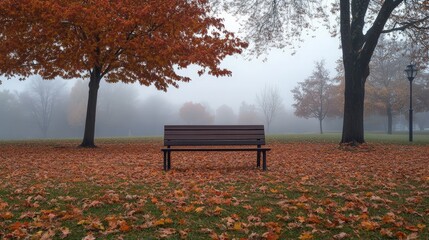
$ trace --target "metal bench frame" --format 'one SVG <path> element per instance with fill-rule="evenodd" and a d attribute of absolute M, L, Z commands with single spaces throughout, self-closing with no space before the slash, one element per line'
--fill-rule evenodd
<path fill-rule="evenodd" d="M 265 172 L 267 168 L 266 159 L 266 152 L 270 150 L 270 148 L 261 147 L 265 144 L 265 140 L 264 125 L 164 125 L 164 145 L 167 148 L 162 148 L 164 159 L 164 170 L 166 171 L 171 169 L 171 152 L 176 151 L 184 152 L 203 151 L 209 152 L 214 151 L 257 151 L 256 162 L 257 167 L 261 167 L 261 154 L 262 156 L 262 168 Z M 232 148 L 210 148 L 210 146 L 237 146 Z M 257 146 L 255 148 L 245 147 L 242 146 L 255 145 Z M 178 146 L 180 148 L 171 148 L 174 147 Z M 199 147 L 204 146 L 203 149 Z"/>

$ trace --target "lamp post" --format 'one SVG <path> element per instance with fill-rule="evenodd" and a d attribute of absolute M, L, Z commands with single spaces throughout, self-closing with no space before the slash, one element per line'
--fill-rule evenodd
<path fill-rule="evenodd" d="M 410 99 L 409 118 L 409 141 L 412 142 L 413 140 L 413 117 L 412 98 L 412 82 L 415 77 L 417 73 L 417 69 L 416 69 L 414 64 L 411 64 L 407 66 L 405 70 L 404 70 L 410 83 Z"/>

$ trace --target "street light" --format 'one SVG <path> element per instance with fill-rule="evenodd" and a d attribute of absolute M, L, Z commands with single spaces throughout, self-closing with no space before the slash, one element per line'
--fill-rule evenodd
<path fill-rule="evenodd" d="M 416 69 L 414 64 L 411 64 L 407 66 L 405 70 L 404 70 L 410 83 L 410 99 L 409 118 L 409 141 L 412 142 L 413 140 L 413 118 L 412 99 L 412 82 L 415 77 L 417 73 L 417 69 Z"/>

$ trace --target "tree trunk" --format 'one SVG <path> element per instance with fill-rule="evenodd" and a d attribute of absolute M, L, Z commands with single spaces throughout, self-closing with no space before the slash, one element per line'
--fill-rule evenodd
<path fill-rule="evenodd" d="M 363 68 L 358 64 L 354 60 L 352 64 L 345 62 L 345 77 L 344 112 L 343 125 L 342 138 L 341 143 L 345 143 L 353 145 L 357 145 L 365 142 L 364 139 L 364 126 L 363 122 L 364 112 L 365 81 L 369 73 L 369 68 L 367 65 L 364 72 L 359 70 Z"/>
<path fill-rule="evenodd" d="M 392 107 L 388 105 L 387 108 L 387 115 L 388 125 L 388 129 L 387 133 L 390 134 L 392 134 L 393 117 L 392 112 Z"/>
<path fill-rule="evenodd" d="M 340 28 L 345 77 L 345 95 L 343 126 L 342 138 L 341 143 L 346 143 L 354 145 L 358 145 L 364 142 L 364 129 L 363 125 L 364 109 L 365 81 L 369 74 L 369 63 L 384 27 L 392 12 L 403 0 L 393 1 L 383 1 L 382 5 L 374 21 L 365 34 L 363 33 L 364 29 L 367 11 L 370 5 L 370 0 L 340 0 Z"/>
<path fill-rule="evenodd" d="M 323 121 L 324 120 L 319 118 L 319 124 L 320 134 L 323 134 L 322 123 Z"/>
<path fill-rule="evenodd" d="M 99 86 L 101 78 L 101 72 L 99 67 L 94 67 L 92 71 L 90 76 L 89 89 L 87 112 L 85 126 L 84 137 L 82 142 L 80 146 L 85 147 L 91 148 L 96 147 L 94 142 L 95 132 L 96 110 L 98 93 Z"/>

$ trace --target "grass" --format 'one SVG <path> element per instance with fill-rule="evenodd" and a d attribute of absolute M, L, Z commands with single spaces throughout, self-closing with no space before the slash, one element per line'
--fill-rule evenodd
<path fill-rule="evenodd" d="M 428 152 L 429 134 L 415 135 L 416 142 L 409 145 L 406 133 L 390 135 L 369 133 L 365 137 L 372 147 L 370 151 L 344 151 L 338 148 L 339 133 L 269 136 L 268 141 L 272 150 L 268 155 L 269 171 L 263 172 L 250 166 L 254 156 L 235 154 L 174 154 L 173 159 L 173 170 L 167 173 L 161 170 L 161 155 L 162 139 L 158 137 L 97 139 L 98 149 L 76 149 L 79 140 L 70 139 L 64 140 L 2 141 L 0 147 L 0 239 L 94 239 L 315 239 L 413 239 L 429 239 L 429 185 Z"/>
<path fill-rule="evenodd" d="M 423 132 L 415 132 L 413 135 L 413 142 L 409 142 L 408 132 L 398 132 L 391 134 L 382 133 L 366 132 L 365 135 L 365 141 L 368 143 L 396 144 L 402 144 L 407 145 L 412 144 L 416 144 L 420 145 L 429 144 L 429 134 L 428 130 Z M 341 139 L 341 133 L 335 133 L 327 132 L 329 133 L 319 134 L 310 133 L 306 134 L 293 134 L 273 135 L 269 135 L 267 140 L 270 141 L 270 140 L 277 141 L 284 143 L 291 142 L 295 142 L 332 143 L 339 143 Z"/>
<path fill-rule="evenodd" d="M 81 239 L 89 234 L 107 239 L 115 239 L 120 236 L 130 239 L 155 239 L 160 237 L 165 229 L 170 229 L 165 238 L 174 239 L 186 238 L 191 239 L 205 239 L 221 235 L 233 238 L 246 238 L 252 234 L 260 237 L 267 233 L 272 233 L 280 239 L 298 239 L 308 232 L 316 239 L 332 239 L 333 236 L 344 233 L 353 238 L 380 239 L 380 229 L 396 229 L 395 224 L 383 219 L 390 213 L 395 213 L 395 218 L 414 227 L 416 232 L 428 221 L 427 217 L 402 212 L 401 206 L 404 204 L 410 207 L 405 198 L 412 196 L 412 192 L 402 193 L 401 198 L 393 198 L 389 195 L 377 194 L 379 198 L 392 201 L 389 205 L 380 202 L 368 200 L 376 193 L 357 193 L 359 201 L 350 200 L 351 194 L 333 197 L 332 192 L 316 187 L 306 187 L 304 191 L 289 190 L 287 183 L 271 184 L 265 189 L 254 189 L 252 183 L 238 182 L 233 184 L 219 184 L 206 187 L 208 201 L 200 203 L 202 193 L 194 193 L 183 190 L 180 185 L 167 188 L 158 193 L 148 190 L 147 186 L 133 186 L 134 190 L 117 186 L 110 187 L 109 191 L 120 195 L 116 202 L 104 201 L 102 205 L 85 206 L 85 204 L 103 199 L 106 195 L 106 189 L 84 184 L 71 185 L 75 190 L 85 188 L 89 190 L 75 194 L 73 190 L 47 189 L 39 207 L 30 208 L 23 206 L 23 199 L 10 192 L 1 194 L 9 197 L 8 203 L 13 207 L 13 218 L 4 220 L 3 224 L 7 226 L 14 222 L 38 221 L 27 233 L 33 236 L 50 228 L 44 220 L 48 211 L 53 217 L 52 222 L 70 230 L 69 239 Z M 77 215 L 68 220 L 61 220 L 72 205 L 83 210 L 81 215 Z M 109 230 L 109 226 L 117 224 L 108 219 L 112 216 L 134 228 L 120 230 L 119 226 Z M 413 207 L 415 211 L 424 212 L 429 204 L 427 199 Z M 21 217 L 29 212 L 33 212 L 35 220 Z M 428 231 L 421 231 L 419 236 L 423 239 L 429 238 Z M 59 200 L 71 195 L 75 200 Z M 360 201 L 368 201 L 368 204 L 356 205 Z M 137 205 L 141 203 L 138 208 L 132 209 L 128 207 Z M 171 193 L 182 191 L 180 196 Z M 368 208 L 368 211 L 362 212 L 362 207 Z M 351 189 L 336 189 L 347 192 Z M 369 226 L 362 225 L 362 222 L 368 222 Z M 414 232 L 405 230 L 406 235 Z M 176 201 L 183 197 L 179 205 Z M 372 189 L 377 192 L 382 189 Z M 340 218 L 346 222 L 340 223 Z M 243 203 L 235 206 L 236 202 Z M 145 190 L 136 190 L 140 187 Z"/>
<path fill-rule="evenodd" d="M 408 142 L 408 132 L 395 132 L 392 134 L 373 132 L 365 132 L 365 138 L 366 142 L 371 143 L 396 144 L 406 144 L 404 145 L 413 144 L 429 144 L 429 131 L 417 131 L 413 133 L 413 143 Z M 314 133 L 292 134 L 273 134 L 267 136 L 267 141 L 276 141 L 284 143 L 291 142 L 302 142 L 325 143 L 339 143 L 341 139 L 341 133 L 337 132 L 327 132 L 323 134 Z M 120 143 L 120 144 L 137 142 L 148 141 L 161 141 L 163 136 L 148 136 L 146 137 L 125 137 L 97 138 L 95 143 L 110 144 Z M 24 144 L 22 143 L 31 144 L 31 143 L 38 144 L 49 144 L 69 142 L 80 144 L 80 139 L 32 139 L 28 140 L 0 140 L 0 144 Z"/>

